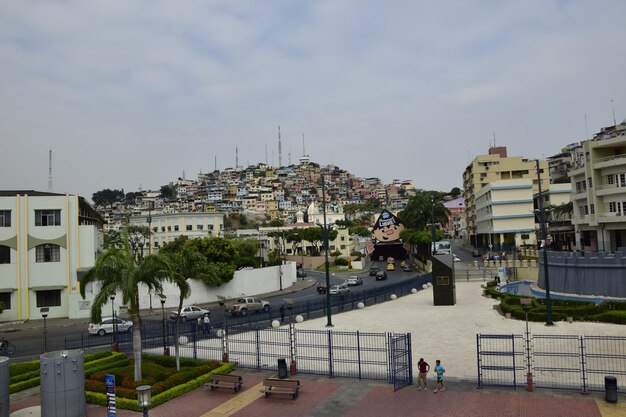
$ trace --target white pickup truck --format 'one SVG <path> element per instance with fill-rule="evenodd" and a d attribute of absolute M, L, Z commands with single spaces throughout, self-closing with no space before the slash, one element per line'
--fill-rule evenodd
<path fill-rule="evenodd" d="M 244 298 L 238 298 L 236 302 L 230 306 L 227 307 L 227 310 L 231 312 L 232 315 L 238 315 L 245 316 L 251 312 L 257 312 L 261 311 L 265 312 L 269 312 L 271 307 L 269 302 L 261 299 L 250 297 L 246 297 Z"/>

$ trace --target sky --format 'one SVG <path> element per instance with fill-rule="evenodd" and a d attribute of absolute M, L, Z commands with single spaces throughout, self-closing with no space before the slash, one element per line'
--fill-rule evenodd
<path fill-rule="evenodd" d="M 278 165 L 278 125 L 282 135 L 282 163 L 296 162 L 305 148 L 313 162 L 336 165 L 359 177 L 378 177 L 387 183 L 394 179 L 411 179 L 417 188 L 445 191 L 462 186 L 462 171 L 476 155 L 486 154 L 490 145 L 507 146 L 509 156 L 543 158 L 559 153 L 563 146 L 589 137 L 603 127 L 613 125 L 613 109 L 618 123 L 626 117 L 626 2 L 622 0 L 434 1 L 367 1 L 345 0 L 317 1 L 278 0 L 172 1 L 50 1 L 4 0 L 0 6 L 0 189 L 48 190 L 48 155 L 52 148 L 53 191 L 87 196 L 105 188 L 131 191 L 156 189 L 183 175 L 194 180 L 198 173 L 235 166 L 235 148 L 242 166 L 263 162 Z"/>

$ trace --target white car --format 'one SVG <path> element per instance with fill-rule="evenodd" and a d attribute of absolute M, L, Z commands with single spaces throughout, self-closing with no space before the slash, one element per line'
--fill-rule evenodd
<path fill-rule="evenodd" d="M 363 281 L 361 277 L 357 276 L 352 276 L 347 279 L 346 284 L 349 286 L 355 286 L 362 285 L 363 283 Z"/>
<path fill-rule="evenodd" d="M 114 329 L 114 320 L 117 328 L 117 332 L 131 332 L 133 325 L 131 321 L 124 320 L 117 317 L 114 319 L 111 317 L 103 317 L 101 323 L 98 324 L 90 323 L 89 322 L 88 329 L 89 334 L 103 336 L 108 333 L 113 333 Z"/>
<path fill-rule="evenodd" d="M 350 292 L 349 287 L 345 284 L 341 284 L 339 285 L 334 285 L 330 287 L 329 294 L 332 295 L 338 295 L 342 296 L 345 295 Z"/>
<path fill-rule="evenodd" d="M 195 320 L 201 317 L 210 316 L 210 311 L 201 308 L 196 306 L 182 306 L 180 315 L 182 321 Z M 174 310 L 170 312 L 169 317 L 170 319 L 175 320 L 178 315 L 178 310 Z"/>
<path fill-rule="evenodd" d="M 453 254 L 453 261 L 456 262 L 461 262 L 461 259 L 455 254 Z"/>

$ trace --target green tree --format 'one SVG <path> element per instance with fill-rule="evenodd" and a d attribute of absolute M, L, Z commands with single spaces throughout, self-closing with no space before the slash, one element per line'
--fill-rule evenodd
<path fill-rule="evenodd" d="M 139 300 L 139 285 L 147 287 L 151 292 L 158 294 L 162 293 L 162 280 L 172 276 L 171 267 L 164 256 L 158 255 L 151 255 L 144 258 L 138 258 L 131 252 L 126 230 L 123 234 L 124 245 L 120 248 L 114 247 L 108 249 L 98 257 L 94 265 L 80 280 L 80 294 L 85 299 L 85 288 L 88 283 L 95 281 L 101 281 L 101 288 L 94 298 L 91 309 L 91 321 L 99 324 L 102 320 L 102 307 L 108 303 L 111 296 L 121 295 L 121 304 L 127 306 L 133 324 L 132 331 L 133 354 L 135 362 L 134 381 L 142 381 L 142 355 Z"/>
<path fill-rule="evenodd" d="M 361 237 L 369 237 L 373 234 L 372 233 L 367 227 L 361 226 L 355 226 L 349 228 L 349 233 L 352 235 L 357 235 Z"/>
<path fill-rule="evenodd" d="M 453 197 L 458 197 L 461 193 L 462 192 L 460 188 L 459 187 L 455 187 L 453 188 L 452 188 L 449 194 Z"/>
<path fill-rule="evenodd" d="M 92 194 L 92 200 L 95 205 L 100 206 L 106 206 L 110 205 L 114 203 L 123 201 L 124 197 L 124 190 L 112 190 L 107 188 L 96 192 Z"/>
<path fill-rule="evenodd" d="M 432 201 L 435 201 L 434 210 L 434 217 L 435 223 L 446 224 L 450 211 L 446 209 L 442 201 L 443 193 L 432 191 L 422 191 L 410 198 L 406 208 L 397 215 L 406 228 L 421 230 L 425 230 L 432 221 L 432 216 L 433 212 Z"/>
<path fill-rule="evenodd" d="M 164 185 L 160 187 L 160 195 L 165 199 L 171 199 L 175 197 L 175 190 L 173 186 L 169 185 Z"/>
<path fill-rule="evenodd" d="M 103 245 L 104 249 L 115 247 L 122 247 L 123 245 L 122 237 L 120 231 L 116 230 L 109 230 L 104 233 L 104 241 Z"/>

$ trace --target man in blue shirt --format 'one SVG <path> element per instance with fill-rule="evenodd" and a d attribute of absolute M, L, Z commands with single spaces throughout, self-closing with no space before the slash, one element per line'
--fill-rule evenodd
<path fill-rule="evenodd" d="M 445 368 L 441 365 L 441 361 L 440 360 L 436 360 L 436 365 L 434 369 L 434 371 L 437 375 L 437 382 L 436 387 L 434 390 L 435 394 L 439 391 L 445 391 L 445 389 L 443 381 L 443 375 L 445 372 Z"/>

